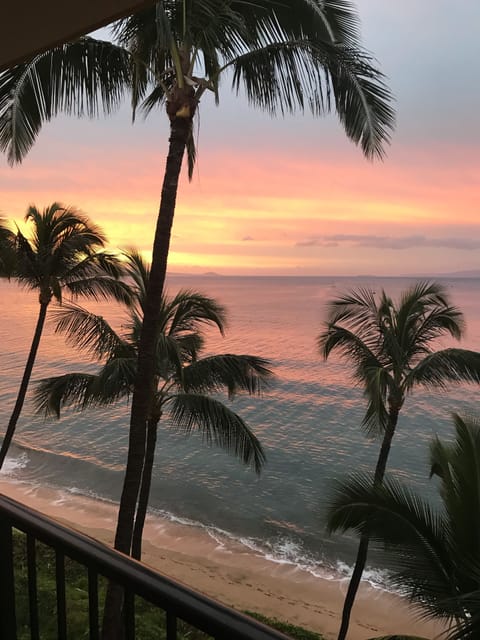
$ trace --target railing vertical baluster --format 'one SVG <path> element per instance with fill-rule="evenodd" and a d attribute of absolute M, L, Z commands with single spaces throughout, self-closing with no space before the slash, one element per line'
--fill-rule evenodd
<path fill-rule="evenodd" d="M 125 631 L 125 640 L 135 640 L 135 609 L 134 594 L 129 591 L 125 591 L 124 600 L 124 609 Z"/>
<path fill-rule="evenodd" d="M 0 521 L 0 583 L 2 592 L 0 599 L 0 637 L 11 640 L 16 640 L 15 590 L 14 579 L 13 556 L 13 540 L 12 525 L 10 521 L 2 518 Z"/>
<path fill-rule="evenodd" d="M 166 640 L 177 640 L 177 619 L 176 615 L 169 610 L 166 610 L 166 628 L 167 632 L 166 636 Z"/>
<path fill-rule="evenodd" d="M 100 580 L 111 581 L 119 588 L 124 600 L 123 615 L 114 619 L 123 633 L 114 637 L 124 640 L 135 640 L 137 633 L 135 615 L 136 597 L 150 603 L 162 612 L 162 623 L 158 633 L 170 640 L 178 640 L 180 620 L 216 640 L 287 640 L 283 634 L 269 629 L 165 576 L 157 574 L 149 568 L 100 543 L 58 523 L 0 493 L 0 640 L 17 640 L 17 622 L 15 610 L 15 578 L 23 577 L 23 572 L 16 575 L 16 561 L 21 572 L 25 554 L 19 556 L 14 548 L 14 533 L 17 529 L 26 534 L 26 559 L 28 579 L 28 595 L 30 618 L 30 639 L 39 640 L 41 623 L 40 581 L 45 571 L 51 577 L 48 567 L 51 550 L 55 555 L 55 572 L 57 615 L 57 629 L 55 640 L 67 640 L 67 622 L 71 623 L 70 640 L 78 633 L 73 615 L 67 615 L 66 586 L 67 561 L 78 563 L 88 570 L 88 595 L 90 640 L 97 640 L 101 637 L 99 603 Z M 84 612 L 84 598 L 78 608 Z M 50 550 L 43 554 L 44 545 Z"/>
<path fill-rule="evenodd" d="M 57 620 L 58 640 L 66 640 L 67 636 L 66 605 L 65 567 L 65 555 L 60 551 L 56 550 L 55 559 L 56 557 L 56 583 L 57 605 Z"/>
<path fill-rule="evenodd" d="M 99 623 L 98 600 L 98 574 L 92 567 L 88 567 L 88 583 L 89 605 L 89 634 L 90 640 L 99 640 Z"/>
<path fill-rule="evenodd" d="M 29 613 L 30 625 L 30 636 L 31 640 L 39 640 L 39 627 L 38 604 L 37 579 L 36 556 L 36 541 L 34 536 L 28 533 L 26 539 L 27 560 L 28 582 Z"/>

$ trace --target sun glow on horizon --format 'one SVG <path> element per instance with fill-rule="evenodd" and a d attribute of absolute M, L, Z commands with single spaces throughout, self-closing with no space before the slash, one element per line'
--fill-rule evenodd
<path fill-rule="evenodd" d="M 441 184 L 423 174 L 416 176 L 403 163 L 403 154 L 392 153 L 392 159 L 376 165 L 348 158 L 343 167 L 329 165 L 325 158 L 297 160 L 294 171 L 287 155 L 274 157 L 275 171 L 269 169 L 266 155 L 252 161 L 241 155 L 214 161 L 203 157 L 200 177 L 189 184 L 185 177 L 181 180 L 171 243 L 169 269 L 186 272 L 215 271 L 233 273 L 357 273 L 361 272 L 404 273 L 407 267 L 413 271 L 425 270 L 425 246 L 429 246 L 428 258 L 433 269 L 440 269 L 448 248 L 450 260 L 461 268 L 474 268 L 473 253 L 468 243 L 472 236 L 480 237 L 477 220 L 480 203 L 474 169 L 465 167 L 463 182 L 455 184 L 447 181 Z M 15 210 L 15 219 L 22 220 L 29 201 L 42 208 L 56 199 L 77 206 L 105 230 L 113 247 L 136 247 L 149 259 L 159 200 L 159 175 L 156 167 L 143 169 L 142 176 L 125 182 L 105 183 L 90 193 L 65 190 L 61 195 L 49 183 L 27 198 L 18 176 L 3 193 L 3 215 Z M 412 250 L 423 245 L 423 256 L 412 257 Z M 82 178 L 94 182 L 94 172 Z M 0 168 L 0 177 L 13 170 Z M 132 193 L 131 182 L 141 189 Z M 405 254 L 411 246 L 407 265 Z M 280 171 L 285 160 L 285 172 Z"/>

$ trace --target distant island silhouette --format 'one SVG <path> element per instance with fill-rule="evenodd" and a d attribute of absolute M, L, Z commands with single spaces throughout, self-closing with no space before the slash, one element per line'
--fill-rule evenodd
<path fill-rule="evenodd" d="M 320 274 L 264 274 L 260 273 L 256 274 L 224 274 L 213 271 L 199 273 L 187 272 L 168 272 L 168 276 L 179 277 L 255 277 L 268 277 L 277 278 L 281 277 L 320 278 L 349 279 L 371 279 L 394 278 L 412 278 L 423 279 L 446 278 L 480 278 L 480 268 L 473 270 L 468 270 L 440 273 L 424 273 L 387 275 L 381 274 Z"/>

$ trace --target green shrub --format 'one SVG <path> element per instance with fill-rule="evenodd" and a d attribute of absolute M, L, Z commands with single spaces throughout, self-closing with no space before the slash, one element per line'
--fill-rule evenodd
<path fill-rule="evenodd" d="M 298 626 L 280 621 L 277 619 L 268 617 L 258 613 L 249 611 L 245 611 L 246 614 L 256 619 L 264 624 L 273 628 L 289 636 L 295 640 L 323 640 L 323 636 L 315 632 L 310 631 Z"/>
<path fill-rule="evenodd" d="M 87 569 L 66 556 L 65 561 L 66 594 L 68 635 L 69 640 L 89 640 L 88 581 Z M 49 547 L 37 542 L 36 549 L 38 608 L 41 639 L 54 640 L 57 636 L 55 560 L 55 551 Z M 17 626 L 18 640 L 30 640 L 30 628 L 28 594 L 28 578 L 26 554 L 26 536 L 16 531 L 14 538 L 14 561 L 15 573 Z M 165 613 L 161 610 L 140 598 L 135 598 L 136 627 L 136 640 L 164 640 L 166 636 Z M 244 612 L 262 623 L 278 630 L 296 640 L 323 640 L 320 635 L 296 626 L 252 612 Z M 178 640 L 207 640 L 209 636 L 178 619 Z M 106 580 L 99 578 L 99 603 L 103 602 L 105 594 Z"/>

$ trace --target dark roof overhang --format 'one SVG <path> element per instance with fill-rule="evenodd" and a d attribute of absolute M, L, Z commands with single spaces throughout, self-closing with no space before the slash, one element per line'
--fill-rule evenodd
<path fill-rule="evenodd" d="M 38 53 L 104 26 L 117 19 L 133 13 L 145 6 L 153 4 L 151 0 L 1 0 L 0 17 L 0 70 L 27 59 Z"/>

